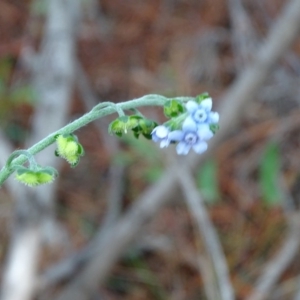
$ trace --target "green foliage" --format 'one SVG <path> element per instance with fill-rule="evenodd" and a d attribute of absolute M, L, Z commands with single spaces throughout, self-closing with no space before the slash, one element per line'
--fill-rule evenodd
<path fill-rule="evenodd" d="M 21 85 L 17 87 L 15 87 L 13 88 L 10 93 L 10 98 L 12 101 L 13 102 L 17 104 L 24 103 L 32 104 L 35 101 L 36 97 L 36 96 L 31 86 L 29 85 Z"/>
<path fill-rule="evenodd" d="M 108 130 L 109 133 L 117 135 L 118 137 L 122 137 L 123 135 L 128 133 L 128 130 L 132 130 L 135 137 L 136 138 L 140 138 L 138 137 L 142 134 L 146 139 L 151 139 L 151 133 L 153 130 L 157 125 L 155 121 L 148 119 L 139 115 L 133 115 L 129 116 L 123 116 L 119 117 L 110 123 Z"/>
<path fill-rule="evenodd" d="M 158 124 L 154 121 L 149 119 L 143 118 L 142 118 L 138 120 L 138 125 L 132 129 L 134 131 L 134 135 L 137 139 L 141 133 L 146 139 L 150 139 L 152 138 L 151 133 L 153 130 Z"/>
<path fill-rule="evenodd" d="M 211 98 L 209 94 L 206 92 L 205 92 L 201 94 L 196 96 L 195 101 L 199 104 L 204 100 L 210 98 Z"/>
<path fill-rule="evenodd" d="M 32 13 L 38 16 L 45 16 L 47 13 L 48 8 L 49 4 L 50 3 L 46 0 L 33 0 L 31 4 L 31 9 L 30 9 Z"/>
<path fill-rule="evenodd" d="M 215 204 L 219 199 L 219 194 L 220 196 L 219 190 L 218 177 L 217 173 L 218 171 L 218 167 L 215 161 L 211 160 L 207 160 L 203 165 L 196 175 L 197 184 L 205 201 L 210 204 Z"/>
<path fill-rule="evenodd" d="M 13 104 L 26 103 L 31 104 L 34 100 L 36 98 L 31 85 L 24 83 L 25 84 L 20 84 L 10 87 L 10 78 L 12 74 L 14 66 L 14 63 L 12 59 L 8 57 L 0 59 L 0 101 L 1 109 L 8 106 L 10 108 Z"/>
<path fill-rule="evenodd" d="M 220 127 L 219 124 L 210 124 L 210 126 L 209 126 L 211 131 L 213 132 L 214 135 L 217 131 L 218 131 Z"/>
<path fill-rule="evenodd" d="M 69 162 L 72 167 L 74 167 L 78 165 L 80 159 L 84 154 L 84 150 L 82 145 L 78 142 L 78 138 L 74 134 L 70 134 L 68 135 L 57 135 L 55 136 L 57 144 L 57 150 L 55 151 L 55 155 L 63 158 Z"/>
<path fill-rule="evenodd" d="M 12 117 L 16 120 L 13 116 L 14 111 L 23 105 L 31 106 L 36 98 L 32 88 L 30 84 L 24 83 L 19 83 L 16 85 L 11 86 L 10 82 L 13 73 L 14 63 L 14 59 L 11 57 L 5 57 L 0 59 L 0 125 L 3 129 L 8 137 L 13 141 L 18 142 L 23 142 L 26 135 L 27 131 L 23 124 L 18 124 L 18 122 L 11 122 Z"/>
<path fill-rule="evenodd" d="M 130 279 L 123 276 L 119 276 L 115 275 L 109 278 L 108 284 L 109 288 L 110 288 L 121 293 L 128 293 L 133 290 L 134 290 L 137 285 L 142 285 L 151 295 L 151 299 L 161 300 L 165 300 L 169 299 L 168 295 L 162 285 L 156 274 L 152 271 L 149 264 L 141 254 L 137 251 L 130 251 L 123 260 L 122 264 L 125 268 L 130 270 L 134 280 L 130 280 Z"/>
<path fill-rule="evenodd" d="M 58 140 L 58 148 L 55 154 L 66 159 L 74 166 L 78 163 L 79 159 L 84 153 L 84 149 L 76 137 L 73 133 L 77 130 L 98 119 L 117 112 L 121 117 L 124 110 L 135 110 L 139 107 L 144 106 L 158 105 L 163 106 L 169 100 L 177 100 L 183 102 L 190 100 L 192 97 L 179 97 L 170 99 L 160 95 L 149 94 L 140 98 L 116 104 L 108 103 L 101 103 L 97 105 L 89 112 L 41 140 L 26 150 L 17 150 L 12 153 L 8 159 L 7 162 L 0 172 L 0 187 L 7 178 L 27 161 L 31 164 L 29 170 L 20 170 L 17 174 L 19 181 L 32 186 L 48 182 L 50 179 L 47 172 L 37 175 L 29 172 L 38 172 L 40 167 L 36 163 L 33 156 L 52 144 Z M 149 132 L 157 126 L 156 122 L 146 119 L 141 115 L 133 115 L 122 121 L 125 123 L 129 120 L 129 126 L 133 128 L 139 126 L 137 132 L 149 137 Z M 153 155 L 155 145 L 149 152 L 149 142 L 141 154 L 143 156 L 142 161 L 145 161 L 145 153 L 149 153 L 148 157 L 155 160 L 156 155 Z M 157 169 L 151 172 L 151 178 L 158 176 L 159 171 L 157 167 L 158 163 L 163 164 L 159 158 L 154 165 Z M 118 132 L 119 124 L 117 122 L 110 125 L 111 133 Z M 0 75 L 1 73 L 1 59 L 0 61 Z M 1 105 L 1 94 L 0 96 L 0 107 Z M 2 90 L 5 85 L 2 84 Z M 127 157 L 125 160 L 130 161 Z M 125 127 L 124 132 L 127 127 Z M 1 92 L 1 83 L 0 90 Z"/>
<path fill-rule="evenodd" d="M 43 168 L 39 166 L 38 168 L 34 170 L 26 168 L 26 167 L 21 166 L 17 168 L 15 178 L 20 182 L 28 186 L 32 187 L 36 186 L 53 182 L 54 180 L 57 176 L 57 172 L 54 168 L 50 167 Z"/>
<path fill-rule="evenodd" d="M 281 198 L 281 192 L 279 186 L 280 159 L 280 155 L 279 150 L 277 145 L 273 143 L 267 144 L 261 160 L 259 171 L 259 181 L 261 189 L 262 194 L 262 198 L 265 203 L 270 206 L 274 206 L 280 204 Z"/>
<path fill-rule="evenodd" d="M 122 152 L 115 157 L 115 161 L 127 165 L 138 164 L 142 167 L 136 169 L 139 174 L 141 178 L 145 179 L 147 182 L 152 183 L 158 180 L 163 172 L 163 163 L 160 152 L 156 145 L 147 141 L 143 140 L 138 140 L 130 135 L 125 135 L 122 139 L 131 149 L 130 153 L 126 153 Z"/>
<path fill-rule="evenodd" d="M 183 105 L 180 101 L 173 99 L 168 101 L 167 101 L 164 106 L 164 113 L 167 118 L 173 118 L 178 116 L 182 114 L 185 110 L 185 109 Z"/>
<path fill-rule="evenodd" d="M 120 137 L 124 134 L 122 133 L 127 133 L 127 129 L 129 128 L 129 117 L 127 116 L 123 116 L 116 119 L 109 124 L 108 131 L 110 134 L 114 134 Z"/>

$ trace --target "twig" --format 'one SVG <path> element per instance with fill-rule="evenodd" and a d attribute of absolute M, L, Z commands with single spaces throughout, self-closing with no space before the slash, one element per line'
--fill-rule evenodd
<path fill-rule="evenodd" d="M 257 281 L 256 287 L 251 295 L 246 300 L 261 300 L 266 299 L 269 295 L 274 285 L 292 261 L 299 250 L 300 244 L 300 237 L 299 232 L 300 228 L 299 215 L 298 213 L 294 216 L 290 216 L 290 225 L 288 234 L 280 250 L 275 256 L 266 266 L 261 276 Z"/>
<path fill-rule="evenodd" d="M 97 234 L 98 239 L 106 229 L 112 225 L 113 225 L 119 216 L 121 211 L 121 205 L 123 190 L 123 180 L 125 169 L 124 165 L 118 164 L 113 162 L 110 167 L 109 174 L 109 179 L 111 183 L 109 188 L 108 197 L 107 204 L 108 202 L 108 208 L 107 213 L 100 230 L 102 232 Z M 77 64 L 77 77 L 78 84 L 82 99 L 85 105 L 87 110 L 91 110 L 99 101 L 95 95 L 89 83 L 88 78 L 81 65 L 78 61 Z M 107 126 L 103 126 L 103 120 L 99 120 L 96 124 L 96 126 L 99 132 L 104 139 L 104 145 L 111 156 L 115 155 L 119 150 L 119 144 L 117 139 L 108 138 L 107 130 Z"/>
<path fill-rule="evenodd" d="M 234 292 L 229 277 L 229 273 L 226 261 L 218 236 L 212 223 L 211 222 L 202 198 L 194 182 L 194 179 L 188 169 L 180 165 L 177 170 L 177 177 L 190 211 L 195 220 L 199 230 L 203 237 L 207 253 L 211 256 L 218 283 L 220 295 L 220 299 L 226 300 L 230 300 L 234 299 Z"/>
<path fill-rule="evenodd" d="M 34 83 L 40 102 L 36 109 L 33 121 L 33 130 L 31 138 L 28 142 L 30 144 L 39 140 L 51 131 L 55 130 L 65 124 L 72 85 L 75 37 L 74 26 L 77 22 L 76 18 L 79 11 L 78 1 L 64 1 L 54 0 L 49 2 L 49 7 L 41 53 L 39 63 L 34 76 Z M 23 187 L 22 194 L 16 199 L 16 207 L 14 224 L 7 264 L 3 274 L 2 300 L 24 300 L 31 299 L 35 289 L 37 271 L 43 235 L 43 225 L 51 219 L 51 210 L 53 204 L 55 184 L 32 190 Z M 57 160 L 53 161 L 53 154 L 50 147 L 39 157 L 39 161 L 52 165 L 58 165 Z"/>
<path fill-rule="evenodd" d="M 41 276 L 37 285 L 38 293 L 57 283 L 68 278 L 91 257 L 94 248 L 96 248 L 105 233 L 106 233 L 107 229 L 114 225 L 120 214 L 121 210 L 121 205 L 123 190 L 123 180 L 125 169 L 125 167 L 121 165 L 113 163 L 110 167 L 109 174 L 109 181 L 111 182 L 108 193 L 107 202 L 108 207 L 106 216 L 99 228 L 93 240 L 85 247 L 78 252 L 57 263 L 51 267 Z M 77 62 L 77 72 L 78 77 L 77 79 L 79 88 L 83 102 L 87 110 L 90 110 L 99 102 L 89 85 L 88 79 L 80 64 Z M 118 143 L 116 139 L 112 140 L 116 142 L 109 143 L 105 143 L 108 151 L 112 154 L 118 152 Z M 103 126 L 101 126 L 102 120 L 99 120 L 96 124 L 98 131 L 102 136 L 106 134 L 107 130 L 103 130 Z"/>
<path fill-rule="evenodd" d="M 6 158 L 10 156 L 10 155 L 13 151 L 13 148 L 9 141 L 7 140 L 2 131 L 0 131 L 0 139 L 1 143 L 0 152 L 0 163 L 3 167 L 6 163 Z M 14 179 L 10 178 L 6 181 L 6 186 L 10 195 L 13 199 L 17 199 L 21 197 L 22 193 L 22 189 L 20 184 L 17 183 Z"/>
<path fill-rule="evenodd" d="M 294 300 L 300 300 L 300 291 L 299 287 L 300 279 L 299 276 L 297 282 L 298 280 L 298 290 L 295 295 Z"/>
<path fill-rule="evenodd" d="M 287 299 L 290 297 L 291 300 L 291 295 L 295 294 L 295 293 L 298 289 L 300 281 L 300 277 L 299 275 L 292 278 L 286 280 L 281 283 L 276 287 L 273 290 L 269 296 L 269 299 L 272 300 L 276 300 Z M 296 295 L 294 299 L 295 300 L 299 300 Z"/>
<path fill-rule="evenodd" d="M 252 60 L 251 59 L 257 44 L 257 38 L 250 19 L 247 14 L 240 0 L 228 0 L 229 13 L 233 27 L 233 33 L 232 37 L 233 47 L 236 57 L 236 65 L 240 70 L 247 62 Z"/>

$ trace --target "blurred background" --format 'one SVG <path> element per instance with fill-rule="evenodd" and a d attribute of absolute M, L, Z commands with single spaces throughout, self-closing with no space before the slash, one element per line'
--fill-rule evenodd
<path fill-rule="evenodd" d="M 269 32 L 289 1 L 277 0 L 126 0 L 0 0 L 0 162 L 2 167 L 12 150 L 29 147 L 42 138 L 74 120 L 102 101 L 122 102 L 149 94 L 160 94 L 166 96 L 194 96 L 207 91 L 214 99 L 214 111 L 226 103 L 223 97 L 227 90 L 256 59 L 257 52 L 267 39 Z M 239 114 L 239 123 L 229 130 L 194 171 L 193 182 L 212 231 L 227 278 L 234 296 L 222 293 L 217 261 L 210 254 L 210 245 L 185 199 L 187 192 L 173 194 L 168 204 L 165 200 L 146 216 L 147 226 L 121 245 L 120 252 L 100 278 L 81 299 L 141 300 L 188 299 L 299 299 L 300 247 L 299 203 L 300 183 L 299 171 L 300 81 L 300 39 L 296 38 L 293 44 L 276 63 L 260 90 L 250 91 L 253 98 Z M 114 119 L 115 115 L 94 122 L 75 132 L 86 153 L 75 169 L 54 154 L 55 146 L 51 146 L 36 156 L 39 163 L 56 167 L 60 175 L 54 184 L 36 189 L 24 187 L 11 178 L 0 192 L 0 246 L 2 299 L 74 299 L 62 293 L 80 281 L 98 253 L 95 249 L 108 234 L 114 240 L 114 227 L 119 221 L 134 218 L 129 212 L 144 199 L 143 194 L 167 178 L 172 149 L 161 150 L 152 142 L 141 138 L 137 140 L 131 134 L 119 139 L 107 133 L 108 124 Z M 140 110 L 148 117 L 163 123 L 165 119 L 160 108 L 147 107 Z M 173 179 L 172 189 L 176 190 L 180 184 Z"/>

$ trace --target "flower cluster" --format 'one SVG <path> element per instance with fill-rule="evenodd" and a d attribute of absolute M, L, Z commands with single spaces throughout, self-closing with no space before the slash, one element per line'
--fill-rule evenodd
<path fill-rule="evenodd" d="M 160 142 L 160 148 L 168 147 L 170 143 L 177 143 L 176 150 L 179 155 L 185 155 L 189 153 L 190 149 L 193 149 L 196 153 L 200 154 L 207 150 L 207 141 L 212 138 L 218 126 L 219 118 L 219 113 L 211 111 L 212 107 L 212 100 L 206 93 L 196 98 L 195 101 L 188 101 L 185 105 L 185 109 L 182 114 L 180 114 L 163 125 L 157 126 L 152 132 L 152 140 L 155 142 Z"/>

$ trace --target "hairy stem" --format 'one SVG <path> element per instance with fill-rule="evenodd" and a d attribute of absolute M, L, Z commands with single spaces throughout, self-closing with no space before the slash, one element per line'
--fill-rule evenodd
<path fill-rule="evenodd" d="M 27 150 L 30 154 L 34 155 L 38 153 L 50 145 L 55 142 L 55 136 L 59 134 L 69 134 L 90 123 L 95 120 L 108 115 L 112 114 L 116 112 L 120 113 L 120 111 L 132 109 L 137 107 L 146 106 L 163 106 L 166 101 L 170 100 L 170 99 L 160 95 L 150 94 L 137 99 L 131 100 L 126 102 L 122 102 L 114 105 L 109 105 L 100 110 L 98 105 L 89 112 L 84 115 L 83 116 L 55 132 L 52 133 L 28 149 Z M 13 160 L 10 164 L 10 169 L 5 165 L 0 172 L 0 188 L 3 183 L 13 172 L 13 166 L 23 164 L 27 159 L 23 154 Z M 192 97 L 179 97 L 175 98 L 170 98 L 182 101 L 187 101 L 193 99 Z"/>

